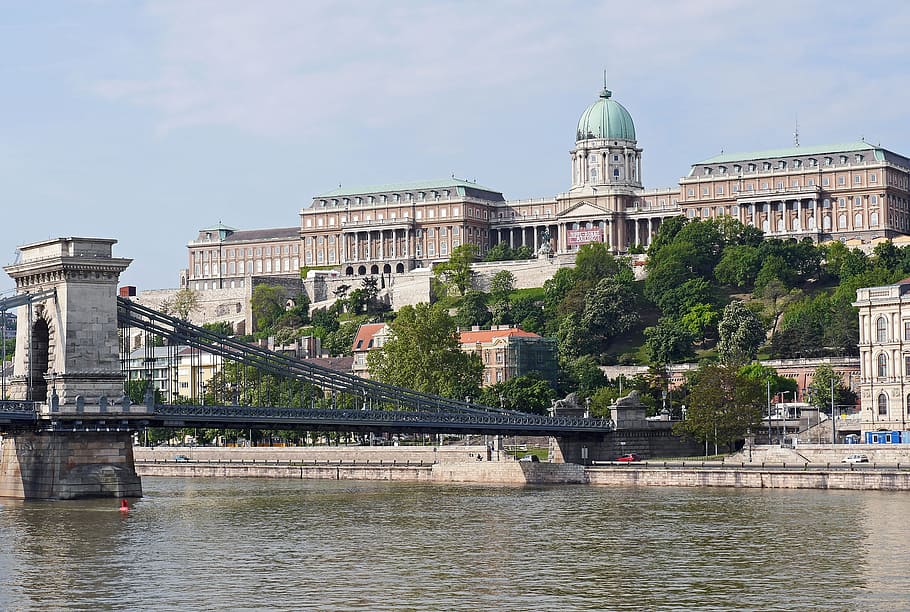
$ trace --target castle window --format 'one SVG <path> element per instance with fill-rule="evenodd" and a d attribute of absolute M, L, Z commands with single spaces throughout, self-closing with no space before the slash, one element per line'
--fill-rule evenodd
<path fill-rule="evenodd" d="M 887 319 L 883 316 L 881 316 L 876 319 L 876 341 L 880 343 L 887 341 Z"/>
<path fill-rule="evenodd" d="M 877 358 L 877 375 L 879 378 L 883 378 L 887 377 L 887 363 L 888 359 L 886 353 L 880 353 Z"/>
<path fill-rule="evenodd" d="M 887 405 L 887 397 L 884 393 L 880 393 L 878 397 L 878 412 L 879 416 L 887 416 L 888 412 Z"/>

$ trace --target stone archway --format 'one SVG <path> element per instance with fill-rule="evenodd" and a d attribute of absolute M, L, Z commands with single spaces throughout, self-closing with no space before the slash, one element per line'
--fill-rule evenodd
<path fill-rule="evenodd" d="M 366 267 L 362 265 L 358 267 L 358 269 L 357 273 L 361 276 L 366 275 Z"/>
<path fill-rule="evenodd" d="M 398 263 L 396 266 L 396 273 L 404 273 L 404 264 L 402 263 Z"/>
<path fill-rule="evenodd" d="M 390 274 L 392 269 L 390 264 L 385 264 L 383 267 L 383 273 L 386 274 Z"/>
<path fill-rule="evenodd" d="M 29 374 L 30 380 L 29 390 L 31 395 L 28 399 L 32 401 L 46 402 L 48 394 L 47 383 L 47 377 L 49 370 L 51 347 L 51 336 L 49 323 L 42 317 L 38 317 L 31 328 L 29 352 L 30 356 L 29 364 L 30 368 Z"/>

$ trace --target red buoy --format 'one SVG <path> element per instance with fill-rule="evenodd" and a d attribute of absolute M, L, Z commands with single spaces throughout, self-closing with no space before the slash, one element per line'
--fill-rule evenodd
<path fill-rule="evenodd" d="M 128 512 L 130 508 L 126 499 L 122 499 L 121 502 L 119 510 L 122 512 Z"/>

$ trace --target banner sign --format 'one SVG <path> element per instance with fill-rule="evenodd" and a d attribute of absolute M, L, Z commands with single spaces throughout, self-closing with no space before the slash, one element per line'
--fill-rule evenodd
<path fill-rule="evenodd" d="M 567 239 L 568 245 L 573 246 L 586 244 L 596 242 L 603 242 L 603 229 L 598 227 L 594 228 L 571 230 L 566 230 L 567 234 Z"/>

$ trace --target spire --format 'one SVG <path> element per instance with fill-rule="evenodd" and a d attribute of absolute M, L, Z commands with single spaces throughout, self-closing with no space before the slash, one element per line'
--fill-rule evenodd
<path fill-rule="evenodd" d="M 604 69 L 604 84 L 602 92 L 600 94 L 600 98 L 611 98 L 612 93 L 607 87 L 607 71 L 608 70 Z"/>

